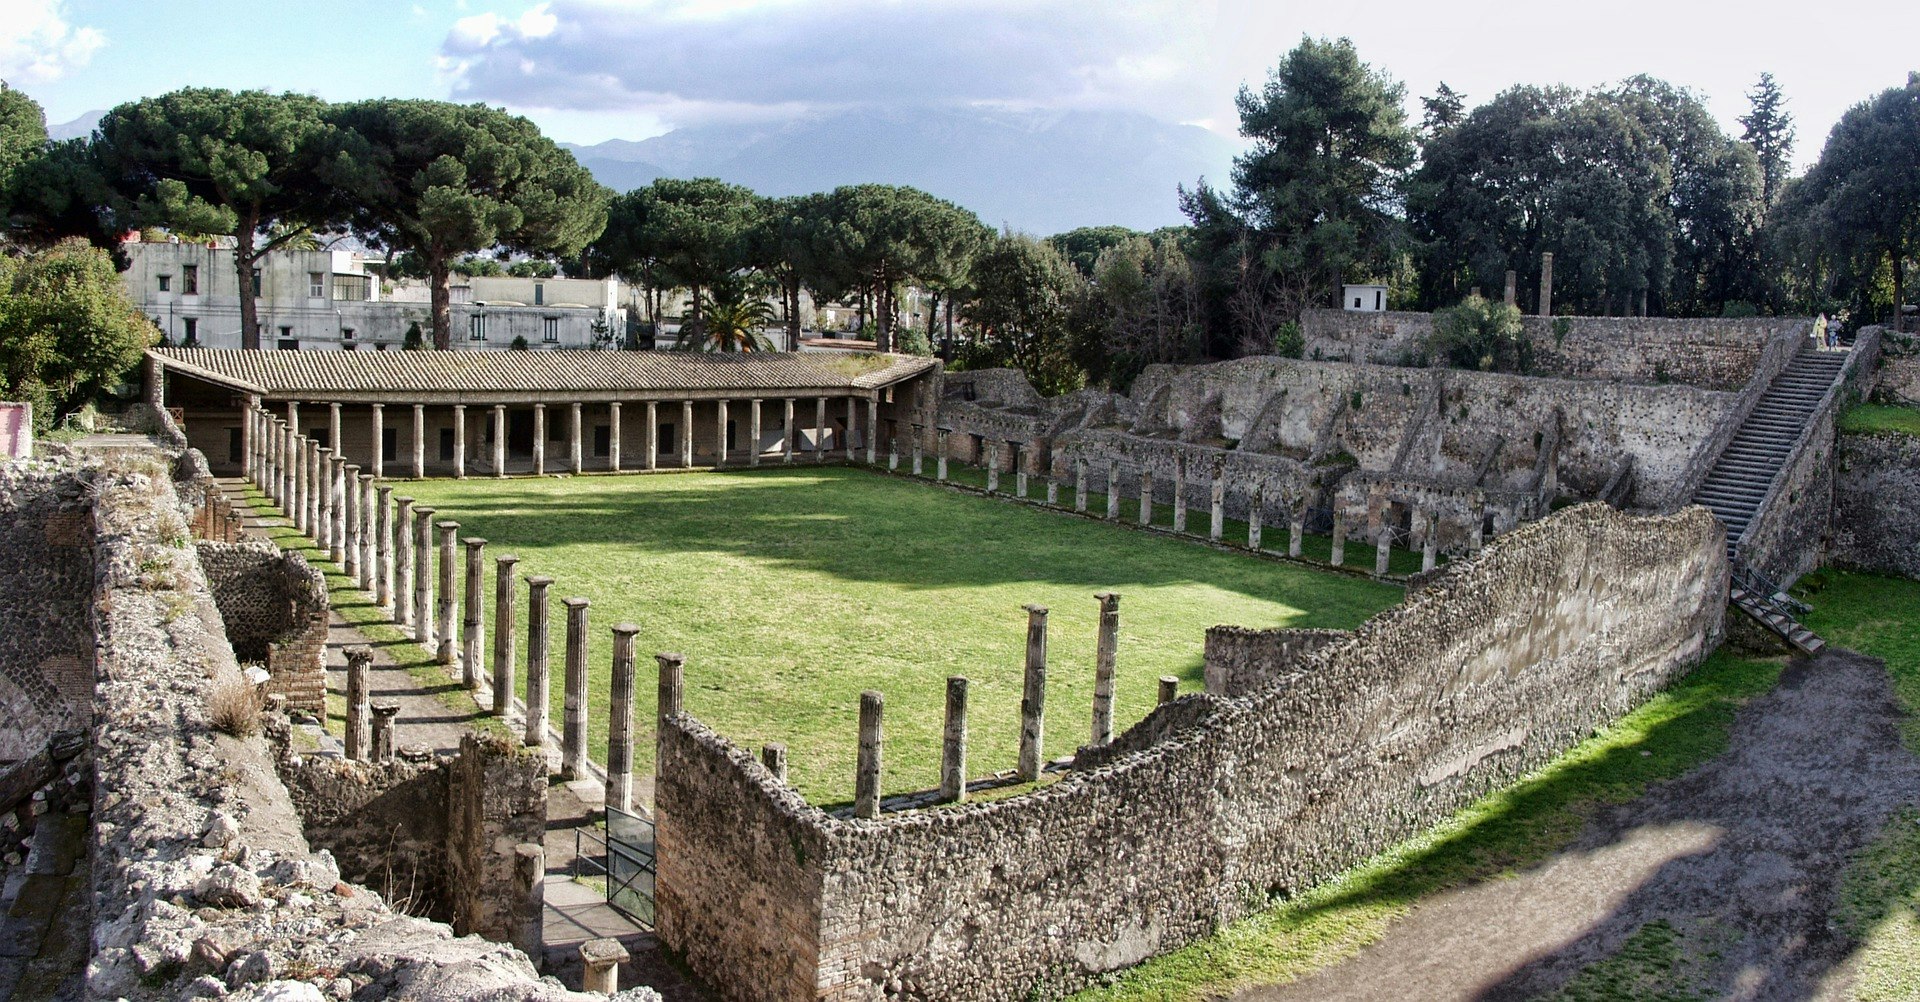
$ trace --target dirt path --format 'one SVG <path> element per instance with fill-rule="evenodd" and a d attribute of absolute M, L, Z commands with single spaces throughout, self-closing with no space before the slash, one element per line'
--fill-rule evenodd
<path fill-rule="evenodd" d="M 1526 999 L 1557 991 L 1585 966 L 1612 957 L 1650 922 L 1684 968 L 1689 987 L 1706 997 L 1761 1000 L 1844 997 L 1850 943 L 1829 923 L 1841 875 L 1853 853 L 1875 838 L 1894 810 L 1920 801 L 1920 762 L 1900 744 L 1895 724 L 1900 719 L 1884 666 L 1875 659 L 1830 648 L 1816 660 L 1789 664 L 1775 690 L 1740 711 L 1727 752 L 1684 777 L 1655 787 L 1642 799 L 1601 813 L 1569 849 L 1525 874 L 1437 895 L 1391 925 L 1384 938 L 1355 957 L 1293 984 L 1247 989 L 1232 997 L 1238 1002 L 1289 1002 L 1293 1000 Z"/>

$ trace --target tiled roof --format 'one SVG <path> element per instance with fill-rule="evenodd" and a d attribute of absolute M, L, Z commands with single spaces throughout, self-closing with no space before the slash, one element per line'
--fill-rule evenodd
<path fill-rule="evenodd" d="M 275 396 L 392 394 L 406 396 L 567 392 L 592 393 L 618 392 L 653 393 L 734 391 L 775 393 L 799 391 L 854 392 L 879 389 L 934 369 L 934 360 L 910 356 L 832 356 L 780 353 L 711 354 L 615 350 L 453 351 L 325 351 L 158 348 L 149 351 L 171 370 L 198 376 L 236 389 Z"/>

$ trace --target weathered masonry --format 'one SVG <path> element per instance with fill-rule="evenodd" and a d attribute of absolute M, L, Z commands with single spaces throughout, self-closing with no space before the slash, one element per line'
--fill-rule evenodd
<path fill-rule="evenodd" d="M 899 356 L 840 356 L 755 353 L 724 355 L 587 350 L 472 352 L 253 352 L 225 349 L 162 348 L 148 352 L 148 402 L 179 413 L 190 444 L 204 453 L 216 474 L 250 473 L 274 450 L 291 455 L 285 436 L 304 436 L 359 472 L 377 478 L 613 472 L 874 458 L 879 443 L 890 440 L 924 396 L 917 385 L 939 368 L 934 360 Z"/>
<path fill-rule="evenodd" d="M 1180 945 L 1335 874 L 1549 760 L 1686 671 L 1719 643 L 1729 575 L 1723 531 L 1701 508 L 1666 516 L 1635 516 L 1590 503 L 1563 510 L 1501 537 L 1475 556 L 1451 565 L 1352 634 L 1254 632 L 1209 643 L 1209 693 L 1171 700 L 1107 746 L 1082 749 L 1063 779 L 1036 791 L 1004 800 L 842 819 L 809 805 L 764 764 L 680 710 L 668 712 L 660 725 L 657 786 L 659 934 L 732 999 L 1017 999 L 1067 990 Z"/>

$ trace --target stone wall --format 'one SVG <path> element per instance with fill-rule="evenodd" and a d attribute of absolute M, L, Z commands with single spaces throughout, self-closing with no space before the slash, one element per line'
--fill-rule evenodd
<path fill-rule="evenodd" d="M 243 662 L 261 664 L 270 674 L 269 691 L 286 695 L 289 706 L 318 713 L 325 712 L 325 658 L 330 606 L 324 575 L 297 552 L 284 551 L 264 540 L 234 543 L 203 541 L 198 544 L 199 555 L 236 656 Z"/>
<path fill-rule="evenodd" d="M 343 879 L 374 890 L 395 907 L 405 913 L 450 922 L 453 914 L 446 872 L 449 840 L 448 769 L 444 762 L 352 761 L 329 756 L 283 756 L 278 767 L 309 844 L 330 852 L 339 865 Z"/>
<path fill-rule="evenodd" d="M 521 930 L 532 923 L 537 929 L 541 916 L 537 909 L 528 910 L 526 897 L 515 893 L 515 846 L 526 843 L 543 844 L 546 836 L 548 771 L 545 754 L 496 737 L 482 737 L 471 733 L 463 737 L 460 753 L 448 766 L 446 872 L 454 930 L 461 935 L 471 934 L 502 942 L 522 942 Z"/>
<path fill-rule="evenodd" d="M 1319 883 L 1547 761 L 1684 673 L 1719 642 L 1727 574 L 1721 529 L 1704 509 L 1643 518 L 1582 504 L 1510 533 L 1476 557 L 1450 565 L 1398 607 L 1304 656 L 1243 696 L 1192 695 L 1161 707 L 1116 742 L 1122 753 L 1093 753 L 1054 784 L 1011 799 L 859 820 L 832 818 L 780 786 L 760 764 L 682 713 L 663 726 L 658 787 L 661 937 L 734 998 L 1019 998 L 1059 994 L 1197 938 L 1284 895 Z"/>
<path fill-rule="evenodd" d="M 1910 333 L 1897 334 L 1889 331 L 1883 334 L 1881 363 L 1873 398 L 1886 403 L 1920 406 L 1920 337 Z"/>
<path fill-rule="evenodd" d="M 1811 331 L 1811 321 L 1803 318 L 1725 318 L 1544 317 L 1524 316 L 1523 327 L 1533 346 L 1533 374 L 1545 376 L 1652 383 L 1680 383 L 1711 389 L 1734 390 L 1746 383 L 1765 344 L 1774 338 L 1803 338 Z M 1432 332 L 1432 313 L 1366 313 L 1331 310 L 1305 310 L 1301 320 L 1307 358 L 1404 365 L 1421 355 Z"/>
<path fill-rule="evenodd" d="M 1831 559 L 1844 566 L 1920 579 L 1920 439 L 1892 432 L 1868 435 L 1840 434 L 1836 448 Z"/>
<path fill-rule="evenodd" d="M 0 629 L 0 717 L 8 724 L 0 729 L 0 762 L 27 760 L 41 753 L 54 733 L 86 728 L 93 681 L 94 644 L 88 614 L 92 575 L 88 477 L 58 463 L 0 464 Z"/>
<path fill-rule="evenodd" d="M 1243 696 L 1262 688 L 1276 678 L 1290 673 L 1306 655 L 1351 636 L 1351 631 L 1283 628 L 1262 630 L 1233 626 L 1215 626 L 1207 630 L 1205 642 L 1204 673 L 1206 692 L 1220 696 Z"/>

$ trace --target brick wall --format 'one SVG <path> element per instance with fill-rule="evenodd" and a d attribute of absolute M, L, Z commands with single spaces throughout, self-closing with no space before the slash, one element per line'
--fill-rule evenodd
<path fill-rule="evenodd" d="M 1701 659 L 1720 639 L 1727 572 L 1719 524 L 1699 508 L 1664 517 L 1631 517 L 1600 505 L 1577 505 L 1507 535 L 1477 557 L 1454 565 L 1349 636 L 1318 647 L 1240 697 L 1189 696 L 1161 708 L 1104 752 L 1050 786 L 1005 800 L 858 820 L 833 819 L 777 785 L 757 762 L 682 713 L 664 727 L 658 789 L 661 937 L 732 998 L 1017 998 L 1061 993 L 1197 938 L 1260 907 L 1276 893 L 1297 893 L 1438 821 L 1468 802 L 1540 765 L 1630 709 Z"/>

